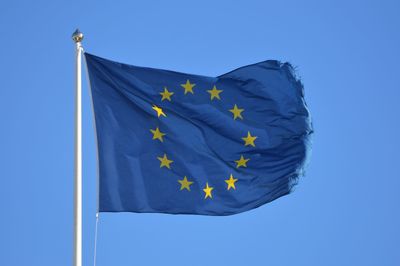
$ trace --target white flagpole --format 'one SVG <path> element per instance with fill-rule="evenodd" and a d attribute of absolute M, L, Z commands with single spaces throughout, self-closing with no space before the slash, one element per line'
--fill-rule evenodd
<path fill-rule="evenodd" d="M 81 57 L 82 51 L 81 42 L 83 38 L 83 35 L 78 29 L 73 33 L 72 38 L 76 45 L 76 84 L 75 107 L 75 151 L 74 174 L 74 227 L 73 260 L 73 266 L 82 266 L 82 106 L 81 69 Z"/>

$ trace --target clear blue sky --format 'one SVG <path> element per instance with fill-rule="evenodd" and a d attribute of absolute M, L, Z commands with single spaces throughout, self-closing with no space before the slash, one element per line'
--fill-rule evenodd
<path fill-rule="evenodd" d="M 117 61 L 143 66 L 149 66 L 205 75 L 219 75 L 240 66 L 268 59 L 288 61 L 297 66 L 305 86 L 306 99 L 312 113 L 315 129 L 313 153 L 306 177 L 302 178 L 295 192 L 253 211 L 229 217 L 176 216 L 152 214 L 102 214 L 100 218 L 98 246 L 98 266 L 163 265 L 185 266 L 216 265 L 306 265 L 400 265 L 400 192 L 399 154 L 400 48 L 400 3 L 396 1 L 294 1 L 161 1 L 70 1 L 3 1 L 0 5 L 0 111 L 2 119 L 0 134 L 0 265 L 11 266 L 71 265 L 72 246 L 74 70 L 74 45 L 70 37 L 77 26 L 85 34 L 84 47 L 88 52 Z M 92 265 L 96 199 L 95 191 L 96 169 L 95 142 L 92 116 L 87 84 L 84 79 L 84 127 L 84 265 Z"/>

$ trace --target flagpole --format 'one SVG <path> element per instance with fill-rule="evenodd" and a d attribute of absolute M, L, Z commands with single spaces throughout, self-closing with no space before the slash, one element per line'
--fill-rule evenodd
<path fill-rule="evenodd" d="M 75 150 L 74 173 L 74 221 L 73 266 L 82 266 L 82 106 L 81 69 L 81 57 L 82 51 L 81 42 L 83 39 L 83 34 L 78 29 L 73 33 L 72 38 L 76 45 L 76 76 L 75 107 Z"/>

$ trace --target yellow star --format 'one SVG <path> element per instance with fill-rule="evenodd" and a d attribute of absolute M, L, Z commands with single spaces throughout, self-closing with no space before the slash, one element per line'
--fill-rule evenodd
<path fill-rule="evenodd" d="M 152 134 L 153 132 L 153 140 L 158 139 L 162 142 L 163 142 L 163 136 L 167 134 L 161 132 L 158 127 L 155 130 L 151 129 L 150 130 Z"/>
<path fill-rule="evenodd" d="M 155 105 L 153 105 L 152 109 L 153 109 L 157 112 L 157 116 L 160 117 L 162 114 L 165 118 L 166 116 L 167 115 L 163 112 L 162 108 L 158 107 Z"/>
<path fill-rule="evenodd" d="M 206 186 L 203 190 L 205 193 L 205 198 L 203 199 L 207 199 L 208 197 L 212 198 L 212 190 L 214 189 L 213 187 L 209 187 L 208 183 L 207 181 Z"/>
<path fill-rule="evenodd" d="M 197 84 L 191 84 L 189 80 L 188 81 L 187 79 L 186 84 L 181 84 L 181 86 L 185 89 L 184 94 L 187 94 L 189 92 L 193 94 L 194 94 L 193 89 L 193 87 Z"/>
<path fill-rule="evenodd" d="M 246 146 L 250 145 L 254 147 L 255 147 L 254 141 L 257 139 L 257 136 L 251 136 L 251 135 L 249 131 L 247 137 L 245 137 L 241 138 L 245 141 L 245 143 L 244 145 Z"/>
<path fill-rule="evenodd" d="M 192 181 L 188 181 L 186 175 L 182 180 L 178 180 L 178 181 L 181 185 L 180 190 L 187 189 L 189 192 L 190 190 L 190 185 L 194 183 Z"/>
<path fill-rule="evenodd" d="M 212 99 L 216 98 L 220 100 L 220 96 L 218 95 L 222 92 L 224 91 L 222 90 L 218 90 L 214 84 L 214 86 L 212 90 L 207 90 L 208 94 L 209 92 L 211 96 L 211 100 L 214 100 Z"/>
<path fill-rule="evenodd" d="M 233 113 L 234 117 L 233 116 L 234 120 L 239 117 L 240 119 L 244 119 L 243 118 L 241 114 L 244 110 L 245 109 L 239 109 L 236 104 L 235 104 L 233 109 L 228 110 Z"/>
<path fill-rule="evenodd" d="M 165 153 L 163 157 L 157 157 L 159 161 L 160 159 L 161 165 L 160 163 L 160 168 L 164 166 L 168 168 L 169 169 L 171 169 L 170 166 L 171 163 L 173 163 L 173 161 L 168 159 L 166 155 Z"/>
<path fill-rule="evenodd" d="M 242 156 L 244 155 L 241 155 L 240 159 L 235 161 L 237 164 L 236 168 L 237 167 L 238 168 L 242 166 L 245 167 L 247 167 L 246 163 L 251 159 L 246 159 Z"/>
<path fill-rule="evenodd" d="M 225 181 L 227 184 L 228 185 L 227 190 L 230 190 L 230 188 L 236 189 L 235 186 L 235 182 L 239 179 L 234 179 L 232 174 L 231 174 L 229 179 L 225 180 Z"/>
<path fill-rule="evenodd" d="M 171 101 L 171 98 L 170 97 L 175 93 L 173 92 L 169 92 L 167 89 L 167 87 L 164 87 L 164 92 L 160 92 L 160 94 L 162 97 L 161 101 L 165 100 L 166 98 L 169 101 Z"/>

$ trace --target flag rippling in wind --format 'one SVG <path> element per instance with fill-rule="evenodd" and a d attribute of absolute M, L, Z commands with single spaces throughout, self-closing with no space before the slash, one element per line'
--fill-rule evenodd
<path fill-rule="evenodd" d="M 312 128 L 310 116 L 304 98 L 303 86 L 296 77 L 290 64 L 276 61 L 266 61 L 240 68 L 217 77 L 209 77 L 135 66 L 114 62 L 86 53 L 85 56 L 89 74 L 95 118 L 99 161 L 99 212 L 134 212 L 215 215 L 229 215 L 253 209 L 289 193 L 303 172 L 309 151 Z"/>

